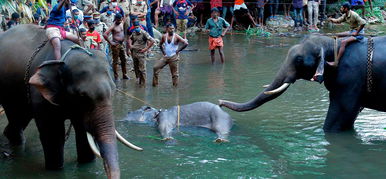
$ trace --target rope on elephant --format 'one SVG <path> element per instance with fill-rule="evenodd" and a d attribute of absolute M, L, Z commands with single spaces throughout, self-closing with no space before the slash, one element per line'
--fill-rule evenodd
<path fill-rule="evenodd" d="M 373 57 L 374 47 L 374 43 L 373 38 L 369 38 L 368 41 L 367 61 L 367 92 L 370 93 L 372 92 L 373 80 L 372 75 L 373 77 L 372 65 Z"/>
<path fill-rule="evenodd" d="M 129 94 L 129 93 L 117 88 L 116 90 L 121 93 L 124 94 L 124 95 L 137 100 L 145 104 L 146 105 L 148 105 L 150 107 L 156 108 L 160 109 L 159 108 L 155 106 L 150 104 L 143 100 L 139 98 L 134 96 L 135 95 Z"/>

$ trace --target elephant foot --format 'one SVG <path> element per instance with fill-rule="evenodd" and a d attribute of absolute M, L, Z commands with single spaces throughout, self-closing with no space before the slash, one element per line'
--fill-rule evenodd
<path fill-rule="evenodd" d="M 225 139 L 219 138 L 218 138 L 212 142 L 221 143 L 229 142 L 230 141 Z"/>
<path fill-rule="evenodd" d="M 23 134 L 23 131 L 21 130 L 13 130 L 8 127 L 10 126 L 7 126 L 4 131 L 3 133 L 5 137 L 6 136 L 9 141 L 10 144 L 14 146 L 16 146 L 23 145 L 25 142 L 25 138 Z"/>

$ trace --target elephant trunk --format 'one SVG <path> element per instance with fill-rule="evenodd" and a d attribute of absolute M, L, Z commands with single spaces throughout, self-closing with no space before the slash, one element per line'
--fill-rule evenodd
<path fill-rule="evenodd" d="M 290 84 L 295 82 L 296 79 L 295 70 L 288 65 L 283 65 L 276 76 L 275 80 L 262 92 L 253 99 L 247 102 L 243 103 L 238 103 L 230 101 L 224 100 L 219 100 L 219 104 L 220 106 L 224 106 L 232 110 L 239 112 L 247 111 L 252 110 L 271 100 L 272 100 L 279 96 L 288 88 Z"/>
<path fill-rule="evenodd" d="M 95 138 L 100 150 L 100 154 L 103 159 L 104 167 L 107 175 L 109 179 L 120 179 L 120 172 L 118 158 L 118 154 L 116 140 L 115 128 L 112 111 L 112 107 L 110 103 L 107 102 L 97 105 L 89 117 L 91 119 L 88 121 L 89 127 L 91 133 Z"/>

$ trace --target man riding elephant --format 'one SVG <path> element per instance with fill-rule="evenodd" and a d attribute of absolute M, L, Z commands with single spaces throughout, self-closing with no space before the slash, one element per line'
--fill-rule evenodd
<path fill-rule="evenodd" d="M 67 39 L 72 41 L 78 44 L 80 43 L 78 37 L 75 35 L 64 30 L 63 26 L 66 20 L 66 12 L 69 8 L 70 10 L 71 3 L 77 4 L 77 0 L 59 0 L 59 3 L 53 7 L 48 20 L 47 23 L 46 30 L 46 34 L 52 45 L 54 49 L 55 59 L 60 61 L 61 57 L 61 45 L 60 40 Z"/>
<path fill-rule="evenodd" d="M 337 23 L 346 22 L 350 25 L 351 30 L 346 32 L 339 33 L 338 32 L 337 37 L 348 37 L 342 40 L 341 39 L 339 50 L 337 56 L 335 56 L 335 60 L 332 62 L 327 62 L 329 65 L 334 67 L 338 66 L 340 58 L 341 58 L 344 53 L 346 46 L 353 42 L 363 40 L 364 36 L 364 26 L 366 25 L 366 21 L 360 17 L 357 13 L 351 10 L 351 5 L 347 2 L 342 5 L 340 10 L 343 14 L 344 15 L 337 19 L 331 18 L 327 19 L 333 23 Z M 320 65 L 324 66 L 325 65 L 321 62 L 316 73 L 313 77 L 312 79 L 321 83 L 323 79 L 322 80 L 323 73 L 323 69 Z"/>

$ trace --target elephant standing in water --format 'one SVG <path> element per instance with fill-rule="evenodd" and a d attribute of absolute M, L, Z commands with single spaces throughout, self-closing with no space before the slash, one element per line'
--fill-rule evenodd
<path fill-rule="evenodd" d="M 49 42 L 42 48 L 30 62 L 30 58 L 36 50 L 46 39 L 45 30 L 33 25 L 20 25 L 0 35 L 0 102 L 3 106 L 9 123 L 4 130 L 4 134 L 12 145 L 20 145 L 24 143 L 23 131 L 33 117 L 34 118 L 39 132 L 44 152 L 46 169 L 53 170 L 61 169 L 63 165 L 63 150 L 65 139 L 65 128 L 64 121 L 69 118 L 75 128 L 78 162 L 82 163 L 92 161 L 95 157 L 94 153 L 99 154 L 91 135 L 96 139 L 108 178 L 120 178 L 116 137 L 121 137 L 115 130 L 111 98 L 115 90 L 105 55 L 101 51 L 91 50 L 92 55 L 81 49 L 74 49 L 69 52 L 62 61 L 54 60 L 53 48 Z M 75 44 L 67 41 L 62 41 L 62 55 Z M 128 144 L 124 139 L 120 139 Z"/>
<path fill-rule="evenodd" d="M 373 78 L 372 92 L 367 92 L 367 65 L 368 39 L 365 39 L 360 42 L 354 42 L 347 47 L 344 54 L 340 60 L 340 65 L 336 68 L 325 65 L 324 82 L 329 94 L 330 101 L 329 108 L 323 129 L 327 132 L 336 132 L 353 129 L 354 122 L 362 107 L 370 108 L 381 111 L 386 111 L 386 51 L 382 48 L 386 48 L 386 37 L 377 37 L 372 39 L 374 40 L 374 46 L 372 70 L 372 80 Z M 272 83 L 261 93 L 253 99 L 245 103 L 238 103 L 222 100 L 219 101 L 220 105 L 236 111 L 246 111 L 254 109 L 265 103 L 279 96 L 293 83 L 298 79 L 310 80 L 313 76 L 318 66 L 321 62 L 325 64 L 323 60 L 330 61 L 334 61 L 334 39 L 323 36 L 310 36 L 290 49 L 284 63 L 278 72 Z"/>

